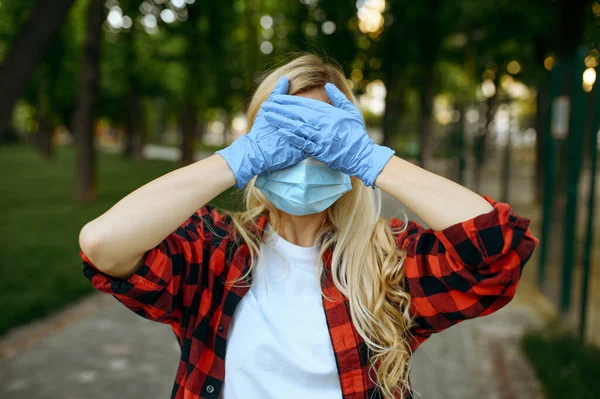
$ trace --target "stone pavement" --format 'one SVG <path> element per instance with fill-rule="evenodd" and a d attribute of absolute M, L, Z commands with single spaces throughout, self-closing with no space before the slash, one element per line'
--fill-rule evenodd
<path fill-rule="evenodd" d="M 177 364 L 179 350 L 173 334 L 168 326 L 148 321 L 132 313 L 110 296 L 98 293 L 91 295 L 48 321 L 12 332 L 0 343 L 3 359 L 0 359 L 0 397 L 4 399 L 156 399 L 169 398 Z"/>
<path fill-rule="evenodd" d="M 449 398 L 472 399 L 480 398 L 491 399 L 543 399 L 541 387 L 532 368 L 520 348 L 521 337 L 527 330 L 543 327 L 545 318 L 540 315 L 539 306 L 544 307 L 551 315 L 552 309 L 540 294 L 536 294 L 534 287 L 523 281 L 514 300 L 505 308 L 494 314 L 473 320 L 466 321 L 430 338 L 414 353 L 413 371 L 412 375 L 415 389 L 425 399 L 445 399 Z"/>
<path fill-rule="evenodd" d="M 0 397 L 4 399 L 163 399 L 169 397 L 177 366 L 179 350 L 173 334 L 168 326 L 150 322 L 132 313 L 110 296 L 96 292 L 52 317 L 14 330 L 0 340 Z M 425 399 L 531 399 L 542 398 L 539 384 L 519 348 L 520 336 L 528 329 L 542 326 L 551 308 L 527 281 L 523 281 L 514 300 L 507 307 L 493 315 L 462 323 L 430 339 L 415 353 L 412 376 L 415 390 Z M 399 205 L 391 198 L 384 196 L 384 216 L 401 216 Z M 81 272 L 74 264 L 74 273 Z"/>

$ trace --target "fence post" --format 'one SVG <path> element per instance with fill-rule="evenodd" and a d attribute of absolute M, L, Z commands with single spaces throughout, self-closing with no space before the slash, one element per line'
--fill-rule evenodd
<path fill-rule="evenodd" d="M 581 307 L 580 316 L 579 336 L 581 341 L 585 341 L 586 327 L 586 319 L 591 270 L 592 246 L 594 234 L 595 204 L 596 179 L 598 134 L 600 130 L 600 112 L 593 112 L 595 106 L 600 105 L 600 90 L 598 78 L 595 83 L 593 91 L 589 97 L 590 106 L 587 111 L 591 111 L 591 115 L 587 115 L 591 124 L 589 139 L 590 163 L 590 185 L 588 201 L 588 213 L 584 251 L 582 281 L 582 290 L 580 303 Z"/>
<path fill-rule="evenodd" d="M 566 195 L 566 202 L 564 214 L 564 238 L 560 310 L 564 313 L 568 312 L 571 302 L 573 267 L 575 260 L 575 238 L 577 222 L 578 188 L 582 164 L 584 120 L 584 105 L 585 93 L 582 87 L 582 76 L 584 69 L 584 59 L 587 51 L 581 46 L 571 58 L 571 92 L 571 108 L 567 146 L 568 155 L 567 168 L 567 179 L 565 187 Z"/>
<path fill-rule="evenodd" d="M 545 135 L 543 154 L 544 152 L 544 161 L 543 177 L 544 181 L 543 188 L 542 223 L 540 242 L 538 272 L 538 286 L 542 291 L 545 284 L 546 276 L 546 268 L 550 230 L 552 226 L 552 210 L 554 202 L 554 183 L 556 171 L 556 141 L 552 133 L 553 103 L 559 93 L 561 80 L 564 67 L 562 64 L 557 64 L 548 73 L 548 81 L 550 86 L 549 93 L 549 102 L 550 106 L 547 115 L 544 132 L 537 132 Z"/>

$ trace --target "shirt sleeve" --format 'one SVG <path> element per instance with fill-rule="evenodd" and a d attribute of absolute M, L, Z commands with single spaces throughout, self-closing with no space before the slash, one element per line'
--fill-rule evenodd
<path fill-rule="evenodd" d="M 440 231 L 424 228 L 415 221 L 409 221 L 405 227 L 399 219 L 391 219 L 392 228 L 403 229 L 397 237 L 398 246 L 407 252 L 404 264 L 407 289 L 412 296 L 411 310 L 415 323 L 413 332 L 417 346 L 430 336 L 464 320 L 491 314 L 504 306 L 514 297 L 523 267 L 530 257 L 539 240 L 533 237 L 529 228 L 530 220 L 516 215 L 508 204 L 497 202 L 486 196 L 482 196 L 494 207 L 490 212 L 451 226 Z"/>
<path fill-rule="evenodd" d="M 199 294 L 204 273 L 203 268 L 211 254 L 211 243 L 205 238 L 211 235 L 215 219 L 222 219 L 216 210 L 206 205 L 190 217 L 176 230 L 155 247 L 145 253 L 142 266 L 129 278 L 122 279 L 113 277 L 98 270 L 81 250 L 80 255 L 83 261 L 83 273 L 91 282 L 95 289 L 112 295 L 130 310 L 147 319 L 168 324 L 182 323 L 182 313 L 189 314 L 183 310 L 192 306 L 195 296 Z"/>

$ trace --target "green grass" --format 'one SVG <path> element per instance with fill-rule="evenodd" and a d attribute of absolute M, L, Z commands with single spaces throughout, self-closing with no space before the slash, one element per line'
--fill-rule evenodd
<path fill-rule="evenodd" d="M 83 225 L 98 216 L 131 191 L 157 177 L 178 167 L 175 163 L 163 161 L 145 161 L 137 162 L 126 160 L 120 155 L 98 153 L 98 200 L 88 204 L 79 204 L 73 201 L 75 160 L 73 149 L 59 149 L 53 161 L 45 161 L 30 146 L 0 146 L 0 207 L 2 214 L 0 225 L 0 268 L 1 276 L 0 307 L 2 314 L 0 321 L 0 334 L 15 326 L 47 314 L 83 295 L 93 291 L 91 285 L 81 272 L 81 261 L 79 257 L 78 234 Z M 229 190 L 210 203 L 216 206 L 227 209 L 239 208 L 237 190 Z"/>
<path fill-rule="evenodd" d="M 561 331 L 560 327 L 554 323 L 546 328 L 544 332 L 535 332 L 524 336 L 523 347 L 536 371 L 536 373 L 544 388 L 547 399 L 593 399 L 600 398 L 600 349 L 590 345 L 585 345 L 569 334 Z"/>

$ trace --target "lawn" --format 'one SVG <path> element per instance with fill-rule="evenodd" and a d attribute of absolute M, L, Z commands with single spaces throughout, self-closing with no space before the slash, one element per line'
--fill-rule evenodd
<path fill-rule="evenodd" d="M 524 336 L 523 347 L 536 371 L 538 377 L 543 386 L 547 399 L 593 399 L 600 398 L 600 349 L 591 345 L 585 345 L 569 334 L 561 332 L 562 328 L 554 324 L 550 325 L 542 332 L 535 332 Z"/>
<path fill-rule="evenodd" d="M 78 234 L 85 223 L 101 214 L 128 193 L 157 177 L 178 167 L 175 163 L 164 161 L 129 161 L 118 155 L 100 153 L 98 159 L 98 200 L 88 204 L 79 204 L 73 201 L 74 163 L 74 153 L 72 149 L 59 149 L 53 161 L 44 161 L 33 148 L 23 145 L 0 147 L 0 206 L 3 218 L 0 228 L 0 270 L 2 274 L 0 297 L 0 308 L 2 312 L 0 319 L 0 335 L 12 327 L 42 316 L 55 310 L 81 296 L 93 291 L 89 282 L 81 273 L 81 262 L 79 257 Z M 238 208 L 239 191 L 230 190 L 210 203 L 228 209 Z"/>

